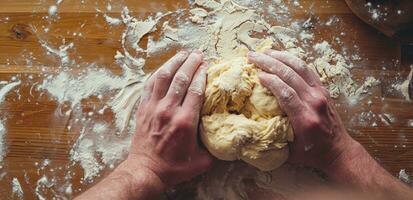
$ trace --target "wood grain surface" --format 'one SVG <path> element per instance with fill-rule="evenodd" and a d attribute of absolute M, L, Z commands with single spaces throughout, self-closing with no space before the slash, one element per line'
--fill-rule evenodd
<path fill-rule="evenodd" d="M 43 72 L 56 73 L 62 70 L 59 66 L 59 61 L 47 54 L 38 39 L 46 40 L 57 48 L 64 38 L 67 43 L 75 42 L 76 48 L 68 54 L 79 63 L 94 63 L 98 66 L 106 68 L 119 75 L 122 71 L 114 62 L 114 55 L 120 48 L 120 36 L 125 26 L 110 27 L 95 8 L 105 9 L 106 1 L 94 1 L 64 0 L 59 7 L 57 18 L 48 18 L 48 7 L 57 1 L 51 0 L 0 0 L 0 80 L 10 80 L 13 76 L 23 81 L 28 81 L 32 84 L 20 86 L 19 92 L 10 92 L 0 107 L 2 119 L 6 119 L 7 132 L 5 136 L 7 151 L 0 173 L 8 172 L 0 181 L 0 199 L 11 199 L 11 181 L 14 176 L 19 179 L 25 193 L 25 199 L 36 199 L 34 194 L 37 180 L 46 172 L 55 175 L 57 183 L 64 181 L 64 175 L 70 164 L 69 153 L 80 132 L 75 128 L 68 130 L 67 123 L 72 116 L 58 116 L 55 109 L 67 109 L 67 105 L 59 105 L 44 93 L 34 92 L 30 94 L 31 86 L 36 85 L 44 79 Z M 346 35 L 340 40 L 348 47 L 350 52 L 357 51 L 363 59 L 359 61 L 354 61 L 356 67 L 352 71 L 355 80 L 362 81 L 367 76 L 374 76 L 382 82 L 379 86 L 371 90 L 371 94 L 361 99 L 354 105 L 349 105 L 345 99 L 336 99 L 337 107 L 353 138 L 361 142 L 376 159 L 390 172 L 395 176 L 402 168 L 413 174 L 413 127 L 408 125 L 413 121 L 413 103 L 406 101 L 394 87 L 394 83 L 400 83 L 408 74 L 413 58 L 409 52 L 413 49 L 407 44 L 403 44 L 386 37 L 364 23 L 352 14 L 343 0 L 300 0 L 303 9 L 298 9 L 292 14 L 296 20 L 304 20 L 312 16 L 315 21 L 325 21 L 333 15 L 341 20 L 338 27 L 315 27 L 316 41 L 328 40 L 337 50 L 343 46 L 335 42 L 335 37 L 344 31 Z M 170 11 L 188 7 L 188 1 L 166 0 L 125 0 L 120 2 L 112 2 L 111 16 L 119 16 L 122 6 L 127 5 L 133 16 L 145 17 L 150 13 Z M 92 185 L 78 183 L 84 172 L 78 165 L 71 166 L 74 192 L 75 195 Z M 151 71 L 159 66 L 174 52 L 170 52 L 155 58 L 149 58 L 146 70 Z M 100 103 L 90 98 L 81 103 L 87 107 Z M 45 159 L 49 159 L 51 164 L 42 169 L 38 168 Z M 106 113 L 95 118 L 111 118 L 113 113 Z M 43 31 L 44 27 L 50 28 L 48 34 Z M 72 70 L 82 70 L 85 64 Z M 82 33 L 81 37 L 72 35 L 74 33 Z M 106 174 L 111 170 L 106 170 L 102 175 Z M 366 113 L 374 113 L 369 117 Z M 30 62 L 30 57 L 36 57 Z M 24 181 L 26 176 L 28 181 Z"/>

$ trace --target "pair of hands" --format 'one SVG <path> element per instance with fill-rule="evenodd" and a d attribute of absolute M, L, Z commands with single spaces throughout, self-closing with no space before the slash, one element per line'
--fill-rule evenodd
<path fill-rule="evenodd" d="M 202 52 L 195 51 L 190 54 L 182 51 L 167 62 L 147 81 L 137 110 L 137 132 L 133 138 L 128 158 L 116 168 L 114 172 L 96 185 L 81 195 L 76 199 L 155 199 L 169 187 L 190 179 L 206 171 L 212 164 L 213 157 L 198 144 L 198 128 L 203 101 L 207 75 L 207 65 L 203 60 Z M 280 105 L 288 116 L 295 135 L 295 141 L 289 145 L 290 149 L 289 162 L 319 169 L 326 173 L 330 179 L 341 185 L 355 187 L 369 195 L 374 194 L 373 198 L 379 197 L 385 199 L 411 199 L 413 191 L 390 174 L 377 163 L 360 144 L 353 140 L 347 133 L 333 105 L 328 93 L 322 86 L 317 75 L 300 59 L 284 52 L 270 50 L 264 53 L 256 53 L 252 52 L 248 55 L 249 61 L 262 69 L 259 75 L 260 80 L 277 98 Z"/>
<path fill-rule="evenodd" d="M 134 170 L 144 171 L 157 179 L 156 181 L 164 189 L 190 179 L 206 171 L 211 166 L 213 159 L 209 153 L 199 144 L 198 135 L 198 128 L 203 101 L 207 75 L 207 65 L 203 60 L 202 52 L 195 51 L 191 53 L 180 52 L 164 64 L 146 83 L 137 112 L 137 133 L 133 139 L 129 155 L 122 168 L 132 174 Z M 349 143 L 353 142 L 351 138 L 347 133 L 333 105 L 328 93 L 322 86 L 318 76 L 300 59 L 288 53 L 270 50 L 263 53 L 250 52 L 248 56 L 250 62 L 255 64 L 263 70 L 259 75 L 260 80 L 276 97 L 289 118 L 295 134 L 295 141 L 290 144 L 290 155 L 289 162 L 324 170 L 343 153 Z"/>

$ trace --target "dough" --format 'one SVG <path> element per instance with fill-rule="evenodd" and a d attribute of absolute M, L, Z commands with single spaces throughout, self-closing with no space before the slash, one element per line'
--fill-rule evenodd
<path fill-rule="evenodd" d="M 261 85 L 257 76 L 258 69 L 253 65 L 248 63 L 246 57 L 238 57 L 228 61 L 213 65 L 208 70 L 208 76 L 206 94 L 206 99 L 203 108 L 201 139 L 212 155 L 222 160 L 232 161 L 240 159 L 264 171 L 276 169 L 286 161 L 289 155 L 288 142 L 293 140 L 293 134 L 287 118 L 280 108 L 276 99 L 266 88 Z"/>

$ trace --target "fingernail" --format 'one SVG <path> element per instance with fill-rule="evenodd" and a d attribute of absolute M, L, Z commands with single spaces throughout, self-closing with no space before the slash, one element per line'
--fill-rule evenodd
<path fill-rule="evenodd" d="M 208 68 L 208 63 L 207 62 L 203 62 L 201 65 L 202 68 Z"/>
<path fill-rule="evenodd" d="M 188 54 L 188 52 L 186 51 L 180 51 L 178 54 L 181 56 L 187 56 Z"/>
<path fill-rule="evenodd" d="M 270 55 L 272 54 L 274 50 L 272 50 L 268 49 L 264 51 L 265 54 Z"/>
<path fill-rule="evenodd" d="M 260 70 L 257 74 L 258 77 L 262 77 L 265 76 L 265 73 L 261 71 Z"/>
<path fill-rule="evenodd" d="M 207 67 L 203 67 L 201 70 L 201 75 L 203 76 L 207 74 Z"/>
<path fill-rule="evenodd" d="M 203 51 L 202 53 L 201 51 L 197 49 L 192 52 L 200 55 L 203 55 Z"/>
<path fill-rule="evenodd" d="M 274 56 L 278 56 L 281 52 L 282 51 L 274 50 L 267 50 L 266 53 L 267 55 Z"/>
<path fill-rule="evenodd" d="M 248 52 L 248 57 L 253 58 L 254 58 L 258 56 L 258 53 L 254 52 Z"/>

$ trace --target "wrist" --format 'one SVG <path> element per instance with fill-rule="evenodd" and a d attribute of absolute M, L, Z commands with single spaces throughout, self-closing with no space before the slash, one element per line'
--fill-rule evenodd
<path fill-rule="evenodd" d="M 136 164 L 135 162 L 131 162 L 127 159 L 117 167 L 114 173 L 115 176 L 119 176 L 127 182 L 127 190 L 131 198 L 140 199 L 145 199 L 156 196 L 162 194 L 166 190 L 166 186 L 158 176 L 151 170 L 147 168 L 142 165 Z"/>
<path fill-rule="evenodd" d="M 344 173 L 345 170 L 350 168 L 351 165 L 354 164 L 354 161 L 362 159 L 362 157 L 365 157 L 367 153 L 362 145 L 356 141 L 350 138 L 349 140 L 345 141 L 341 147 L 340 148 L 340 153 L 327 165 L 322 169 L 321 170 L 327 175 L 333 179 L 334 179 Z"/>

